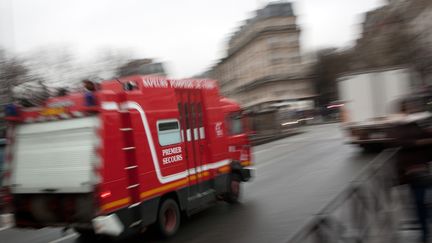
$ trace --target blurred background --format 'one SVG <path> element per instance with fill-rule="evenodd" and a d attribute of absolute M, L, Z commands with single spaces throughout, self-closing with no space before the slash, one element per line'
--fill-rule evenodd
<path fill-rule="evenodd" d="M 291 236 L 325 205 L 342 191 L 384 148 L 391 147 L 406 134 L 395 124 L 403 119 L 411 122 L 430 118 L 422 112 L 432 111 L 432 0 L 297 0 L 293 1 L 249 0 L 185 0 L 181 1 L 91 0 L 0 0 L 0 112 L 0 116 L 4 117 L 3 105 L 14 102 L 26 107 L 38 106 L 45 99 L 63 90 L 80 90 L 82 80 L 101 81 L 129 75 L 158 75 L 179 78 L 217 79 L 222 94 L 240 103 L 249 120 L 256 162 L 263 175 L 246 188 L 244 206 L 236 214 L 221 206 L 209 212 L 209 219 L 200 218 L 188 224 L 177 240 L 188 242 L 197 235 L 196 227 L 212 228 L 212 220 L 230 225 L 240 225 L 245 218 L 250 222 L 233 235 L 241 242 L 265 240 L 284 241 Z M 3 152 L 6 121 L 0 119 L 0 154 Z M 268 212 L 264 208 L 269 198 L 275 198 Z M 16 232 L 7 232 L 6 239 L 18 237 Z M 212 234 L 201 232 L 203 239 L 212 238 Z M 241 232 L 249 233 L 254 230 L 259 233 L 241 236 Z M 360 146 L 366 153 L 347 143 Z M 408 116 L 414 113 L 422 113 L 422 116 Z M 227 240 L 219 235 L 215 240 Z M 418 134 L 429 136 L 423 130 Z M 381 184 L 392 184 L 387 180 Z M 389 231 L 393 237 L 396 231 Z"/>
<path fill-rule="evenodd" d="M 0 24 L 1 92 L 1 104 L 11 102 L 13 90 L 15 99 L 23 99 L 22 94 L 33 89 L 31 100 L 43 99 L 45 92 L 53 92 L 60 88 L 74 88 L 82 79 L 102 80 L 129 74 L 159 74 L 182 78 L 196 77 L 217 79 L 223 94 L 238 101 L 253 117 L 252 128 L 263 137 L 278 133 L 295 125 L 314 122 L 312 118 L 320 121 L 339 120 L 338 103 L 341 99 L 337 85 L 337 77 L 344 73 L 399 66 L 407 67 L 418 76 L 415 85 L 425 87 L 429 85 L 431 66 L 431 25 L 430 1 L 422 0 L 405 1 L 393 0 L 340 1 L 336 0 L 266 1 L 241 0 L 234 3 L 227 1 L 183 1 L 179 3 L 168 1 L 147 2 L 128 0 L 121 3 L 114 1 L 57 1 L 43 0 L 30 2 L 22 0 L 2 0 L 0 4 L 1 18 Z M 261 123 L 262 118 L 273 122 Z"/>

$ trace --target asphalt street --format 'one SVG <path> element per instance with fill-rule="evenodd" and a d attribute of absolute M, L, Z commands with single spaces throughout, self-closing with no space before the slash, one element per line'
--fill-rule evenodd
<path fill-rule="evenodd" d="M 229 205 L 222 202 L 184 221 L 179 232 L 174 238 L 167 240 L 160 240 L 150 232 L 126 239 L 120 242 L 225 242 L 285 242 L 297 231 L 315 214 L 342 190 L 376 155 L 372 154 L 365 154 L 356 147 L 344 144 L 345 140 L 338 124 L 307 126 L 304 133 L 255 147 L 254 156 L 256 171 L 253 181 L 244 184 L 241 201 L 239 205 Z M 63 242 L 83 242 L 72 230 L 63 235 L 60 229 L 45 228 L 37 230 L 0 229 L 0 242 L 20 243 L 25 242 Z M 108 239 L 101 239 L 104 243 Z"/>

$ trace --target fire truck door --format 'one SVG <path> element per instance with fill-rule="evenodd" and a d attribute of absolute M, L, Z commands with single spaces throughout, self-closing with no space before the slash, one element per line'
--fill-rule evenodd
<path fill-rule="evenodd" d="M 200 132 L 201 128 L 203 128 L 202 100 L 199 92 L 191 93 L 191 103 L 190 101 L 191 108 L 191 135 L 190 135 L 193 146 L 193 152 L 196 163 L 196 179 L 198 184 L 202 183 L 203 176 L 203 172 L 202 167 L 204 163 L 204 158 L 205 154 L 203 150 L 205 141 Z M 200 193 L 204 188 L 200 187 Z"/>
<path fill-rule="evenodd" d="M 204 136 L 203 111 L 201 95 L 199 91 L 191 91 L 183 91 L 177 94 L 179 102 L 178 104 L 180 115 L 180 120 L 182 128 L 182 137 L 185 144 L 185 150 L 186 158 L 189 170 L 189 199 L 192 200 L 199 197 L 200 194 L 204 189 L 201 184 L 203 175 L 202 170 L 202 166 L 205 158 L 203 149 L 205 141 Z"/>

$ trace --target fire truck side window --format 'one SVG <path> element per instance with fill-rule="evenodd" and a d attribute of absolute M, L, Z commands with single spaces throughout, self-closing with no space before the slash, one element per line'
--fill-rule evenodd
<path fill-rule="evenodd" d="M 229 133 L 232 135 L 242 134 L 244 132 L 241 115 L 237 113 L 229 115 L 228 119 L 229 129 Z"/>
<path fill-rule="evenodd" d="M 161 146 L 165 146 L 175 144 L 177 144 L 181 142 L 181 138 L 179 121 L 176 119 L 171 119 L 169 120 L 160 120 L 157 122 L 158 134 L 159 143 Z"/>

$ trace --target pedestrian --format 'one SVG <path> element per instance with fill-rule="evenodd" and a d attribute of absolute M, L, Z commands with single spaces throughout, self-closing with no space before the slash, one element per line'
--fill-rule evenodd
<path fill-rule="evenodd" d="M 432 146 L 413 146 L 411 147 L 405 147 L 400 150 L 399 155 L 399 159 L 402 163 L 404 180 L 408 184 L 415 208 L 415 213 L 422 233 L 421 242 L 427 242 L 430 235 L 429 225 L 431 216 L 428 212 L 427 194 L 432 185 L 432 177 L 430 173 L 429 163 L 432 159 L 430 153 Z"/>
<path fill-rule="evenodd" d="M 415 207 L 415 213 L 421 229 L 421 242 L 428 242 L 430 234 L 429 225 L 431 218 L 428 208 L 427 196 L 432 186 L 431 161 L 432 163 L 432 117 L 426 115 L 424 120 L 423 119 L 400 126 L 397 129 L 401 134 L 399 138 L 399 143 L 401 146 L 398 156 L 399 170 L 403 184 L 408 184 Z M 412 114 L 413 108 L 420 108 L 418 104 L 406 103 L 404 105 L 404 111 L 408 114 Z"/>
<path fill-rule="evenodd" d="M 83 85 L 84 88 L 86 92 L 92 92 L 96 91 L 97 87 L 97 84 L 94 82 L 90 80 L 86 79 L 82 81 Z"/>

